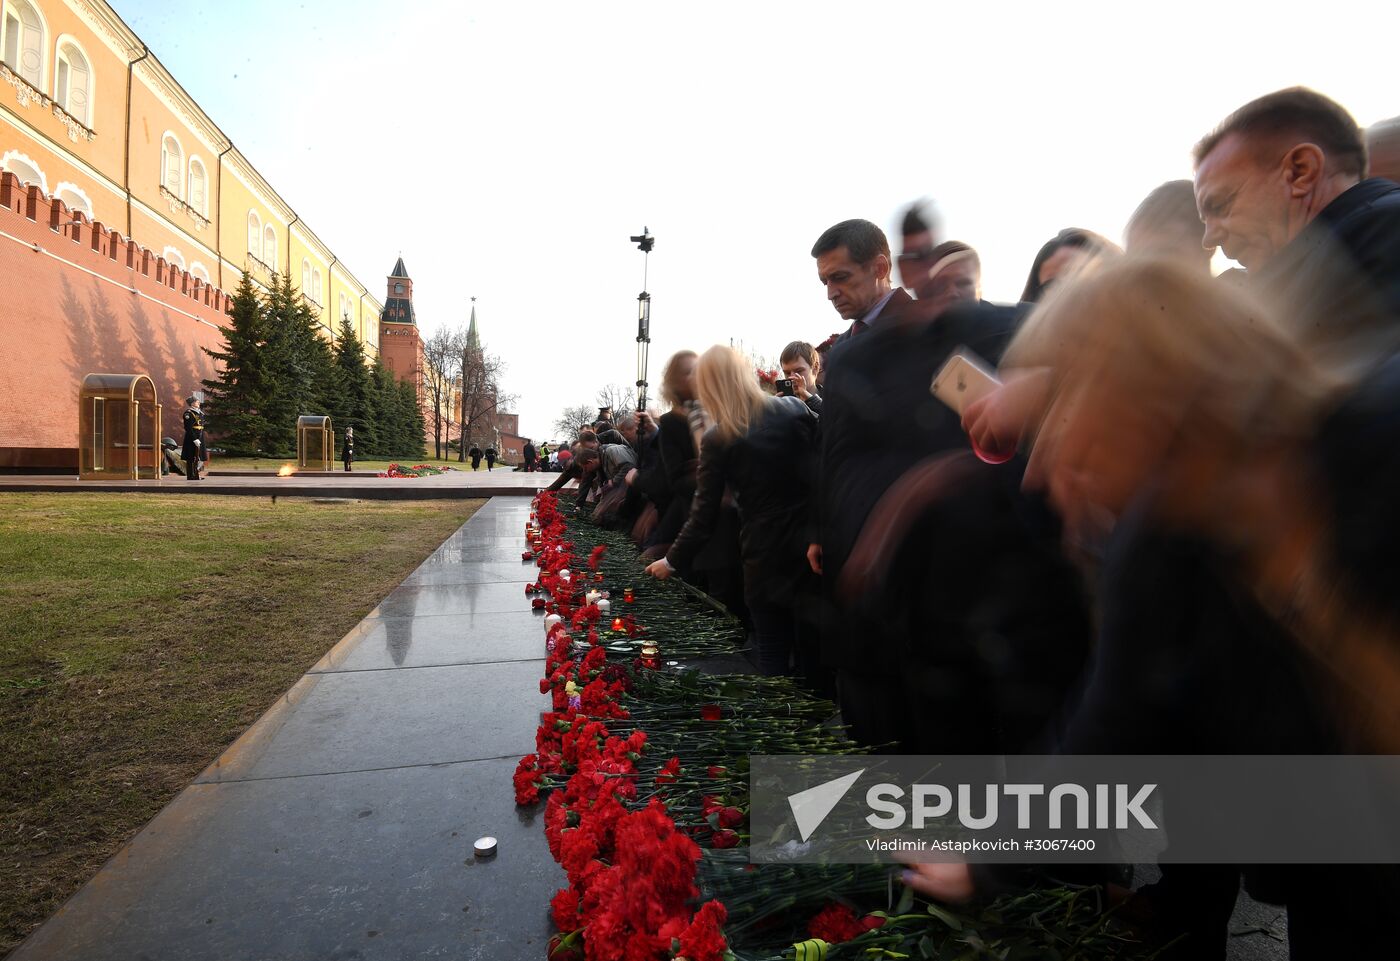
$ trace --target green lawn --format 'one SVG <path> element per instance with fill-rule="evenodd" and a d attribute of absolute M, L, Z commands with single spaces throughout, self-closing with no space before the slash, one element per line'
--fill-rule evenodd
<path fill-rule="evenodd" d="M 318 504 L 299 498 L 268 499 L 193 495 L 50 494 L 0 493 L 0 879 L 0 956 L 12 949 L 471 514 L 483 501 L 427 501 Z"/>

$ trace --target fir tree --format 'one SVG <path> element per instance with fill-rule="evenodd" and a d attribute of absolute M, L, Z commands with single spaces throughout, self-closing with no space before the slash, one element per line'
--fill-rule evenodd
<path fill-rule="evenodd" d="M 331 399 L 336 391 L 336 369 L 331 348 L 319 332 L 317 318 L 286 276 L 274 276 L 267 302 L 267 313 L 271 328 L 267 343 L 267 367 L 270 373 L 268 412 L 270 449 L 285 453 L 296 449 L 296 419 L 303 415 L 329 413 Z"/>
<path fill-rule="evenodd" d="M 398 400 L 397 381 L 392 371 L 384 366 L 381 359 L 376 358 L 372 373 L 373 390 L 372 394 L 375 417 L 375 432 L 373 454 L 380 457 L 395 457 L 399 446 L 398 441 L 402 427 Z"/>
<path fill-rule="evenodd" d="M 426 427 L 424 415 L 414 386 L 408 382 L 398 383 L 400 406 L 402 410 L 405 430 L 401 440 L 403 455 L 417 462 L 421 461 L 425 454 L 425 439 Z"/>
<path fill-rule="evenodd" d="M 355 333 L 350 321 L 346 318 L 341 322 L 338 340 L 333 351 L 337 376 L 336 393 L 329 408 L 342 435 L 345 427 L 353 427 L 359 449 L 372 449 L 375 432 L 372 373 L 366 362 L 364 346 Z"/>
<path fill-rule="evenodd" d="M 270 384 L 265 347 L 269 331 L 266 307 L 246 273 L 230 300 L 228 325 L 219 328 L 224 340 L 224 350 L 204 350 L 219 365 L 216 379 L 203 381 L 206 397 L 205 410 L 210 431 L 231 454 L 253 454 L 268 450 L 269 423 L 267 419 L 268 392 Z"/>

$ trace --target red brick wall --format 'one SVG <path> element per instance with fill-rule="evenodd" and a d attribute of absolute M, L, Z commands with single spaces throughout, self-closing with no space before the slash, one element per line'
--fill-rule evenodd
<path fill-rule="evenodd" d="M 523 452 L 524 437 L 503 432 L 500 435 L 500 448 L 498 452 L 501 456 L 503 462 L 513 466 L 521 465 L 524 461 Z"/>
<path fill-rule="evenodd" d="M 223 341 L 216 327 L 225 321 L 227 296 L 98 223 L 88 223 L 32 186 L 24 188 L 12 173 L 0 173 L 0 467 L 75 467 L 78 394 L 83 375 L 93 372 L 146 373 L 154 380 L 164 412 L 164 434 L 177 437 L 184 398 L 214 372 L 213 362 L 200 348 L 218 348 Z"/>

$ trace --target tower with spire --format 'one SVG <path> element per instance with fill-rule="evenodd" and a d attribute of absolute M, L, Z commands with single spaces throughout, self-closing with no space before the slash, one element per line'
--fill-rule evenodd
<path fill-rule="evenodd" d="M 380 356 L 383 363 L 399 380 L 413 383 L 421 407 L 426 399 L 423 343 L 416 321 L 416 314 L 413 303 L 413 283 L 400 254 L 388 277 L 386 296 L 380 319 Z"/>
<path fill-rule="evenodd" d="M 472 303 L 466 341 L 466 349 L 480 351 L 481 347 L 477 326 L 476 311 L 476 298 L 474 295 L 471 299 Z"/>

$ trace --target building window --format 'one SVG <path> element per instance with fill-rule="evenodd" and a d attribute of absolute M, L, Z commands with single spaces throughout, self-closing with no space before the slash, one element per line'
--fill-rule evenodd
<path fill-rule="evenodd" d="M 322 277 L 319 268 L 313 267 L 311 271 L 311 275 L 313 296 L 312 298 L 318 305 L 322 303 Z"/>
<path fill-rule="evenodd" d="M 304 258 L 301 267 L 301 291 L 306 297 L 311 297 L 311 269 L 309 261 Z"/>
<path fill-rule="evenodd" d="M 162 184 L 166 190 L 179 199 L 184 199 L 183 183 L 184 179 L 184 158 L 183 151 L 176 137 L 170 133 L 166 133 L 162 140 L 161 160 L 162 166 Z"/>
<path fill-rule="evenodd" d="M 167 263 L 181 270 L 185 270 L 185 261 L 182 255 L 176 248 L 169 246 L 165 247 L 162 255 Z"/>
<path fill-rule="evenodd" d="M 16 175 L 23 183 L 37 185 L 45 194 L 49 193 L 46 178 L 42 171 L 28 156 L 12 150 L 5 153 L 0 161 L 0 168 Z"/>
<path fill-rule="evenodd" d="M 248 217 L 248 252 L 251 257 L 258 258 L 261 252 L 261 222 L 256 212 L 250 210 Z"/>
<path fill-rule="evenodd" d="M 273 270 L 277 270 L 277 241 L 273 226 L 269 224 L 264 227 L 262 248 L 263 252 L 262 260 Z"/>
<path fill-rule="evenodd" d="M 54 198 L 64 202 L 71 212 L 80 212 L 86 216 L 88 220 L 94 220 L 95 217 L 91 201 L 84 191 L 72 183 L 62 182 L 57 185 L 54 194 Z"/>
<path fill-rule="evenodd" d="M 29 0 L 15 0 L 5 7 L 3 31 L 4 62 L 18 75 L 36 89 L 43 90 L 44 66 L 44 52 L 46 48 L 45 30 L 42 18 L 37 9 Z"/>
<path fill-rule="evenodd" d="M 54 92 L 53 96 L 59 107 L 80 123 L 89 128 L 93 126 L 90 115 L 92 99 L 92 73 L 88 60 L 76 43 L 70 40 L 61 42 L 57 51 Z"/>
<path fill-rule="evenodd" d="M 195 261 L 190 265 L 189 270 L 190 275 L 204 284 L 208 285 L 212 283 L 210 275 L 207 269 L 201 262 Z"/>
<path fill-rule="evenodd" d="M 200 159 L 192 157 L 189 163 L 189 190 L 187 198 L 188 204 L 198 213 L 202 216 L 207 216 L 207 177 L 203 163 Z"/>

